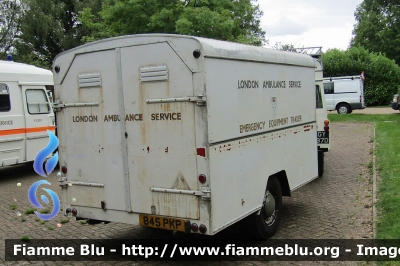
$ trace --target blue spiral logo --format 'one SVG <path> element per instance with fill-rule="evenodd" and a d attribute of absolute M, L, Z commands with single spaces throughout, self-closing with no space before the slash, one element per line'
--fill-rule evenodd
<path fill-rule="evenodd" d="M 49 220 L 53 218 L 57 215 L 60 210 L 60 201 L 56 193 L 50 189 L 42 188 L 45 191 L 49 194 L 54 205 L 53 208 L 52 212 L 49 214 L 42 214 L 39 212 L 35 211 L 35 213 L 40 219 L 45 220 Z M 36 197 L 36 193 L 39 186 L 43 184 L 51 185 L 51 183 L 45 180 L 40 180 L 32 184 L 28 191 L 28 198 L 32 205 L 39 209 L 43 209 L 44 208 L 40 203 Z M 49 203 L 49 202 L 48 198 L 44 195 L 41 195 L 41 200 L 47 204 Z"/>
<path fill-rule="evenodd" d="M 43 177 L 45 177 L 52 172 L 57 164 L 58 160 L 58 152 L 55 153 L 54 156 L 48 159 L 45 165 L 46 173 L 44 172 L 43 168 L 43 164 L 46 158 L 50 155 L 55 151 L 59 144 L 59 140 L 58 139 L 51 131 L 47 130 L 47 132 L 49 136 L 49 142 L 47 146 L 40 151 L 38 153 L 34 161 L 33 167 L 34 167 L 35 172 Z"/>

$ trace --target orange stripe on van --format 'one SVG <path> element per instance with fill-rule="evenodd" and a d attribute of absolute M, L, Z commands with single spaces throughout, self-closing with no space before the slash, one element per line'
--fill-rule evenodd
<path fill-rule="evenodd" d="M 54 131 L 56 127 L 54 126 L 46 126 L 44 127 L 25 128 L 14 129 L 6 130 L 0 130 L 0 136 L 13 135 L 18 134 L 35 133 L 42 132 L 46 132 L 47 130 Z"/>

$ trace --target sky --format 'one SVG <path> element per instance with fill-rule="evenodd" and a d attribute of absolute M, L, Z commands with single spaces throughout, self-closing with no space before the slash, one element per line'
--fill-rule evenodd
<path fill-rule="evenodd" d="M 354 17 L 354 13 L 357 7 L 364 0 L 258 0 L 259 5 L 264 14 L 261 18 L 261 27 L 266 33 L 266 39 L 269 40 L 269 48 L 279 42 L 282 44 L 292 44 L 296 47 L 308 47 L 321 46 L 324 52 L 329 49 L 336 48 L 343 50 L 347 50 L 352 34 L 353 27 L 356 22 Z"/>

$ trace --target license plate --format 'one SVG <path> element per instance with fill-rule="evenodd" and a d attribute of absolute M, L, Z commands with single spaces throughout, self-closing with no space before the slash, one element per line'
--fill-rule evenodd
<path fill-rule="evenodd" d="M 317 131 L 317 144 L 329 144 L 329 131 Z"/>
<path fill-rule="evenodd" d="M 150 215 L 139 215 L 139 223 L 142 227 L 143 226 L 162 229 L 178 231 L 185 232 L 185 222 L 184 220 L 165 217 L 162 217 Z"/>

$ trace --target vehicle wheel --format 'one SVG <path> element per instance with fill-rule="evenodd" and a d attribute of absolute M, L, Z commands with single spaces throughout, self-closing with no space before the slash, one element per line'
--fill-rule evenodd
<path fill-rule="evenodd" d="M 282 204 L 282 195 L 281 188 L 279 180 L 275 177 L 270 177 L 268 182 L 263 201 L 263 204 L 259 213 L 257 212 L 251 215 L 247 219 L 247 226 L 253 236 L 259 239 L 266 239 L 272 236 L 277 230 L 281 216 Z"/>
<path fill-rule="evenodd" d="M 349 105 L 347 104 L 339 104 L 337 108 L 337 113 L 340 114 L 348 114 L 352 112 L 352 111 Z"/>
<path fill-rule="evenodd" d="M 318 176 L 321 177 L 322 177 L 324 170 L 324 152 L 322 151 L 318 151 Z"/>

